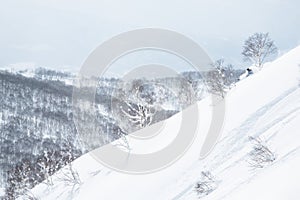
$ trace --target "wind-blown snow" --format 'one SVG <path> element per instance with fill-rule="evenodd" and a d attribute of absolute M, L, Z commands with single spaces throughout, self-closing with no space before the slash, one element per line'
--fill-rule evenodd
<path fill-rule="evenodd" d="M 300 90 L 298 85 L 299 79 L 300 47 L 298 47 L 271 63 L 266 64 L 262 70 L 248 77 L 237 84 L 228 94 L 226 98 L 227 103 L 226 108 L 227 112 L 222 137 L 210 155 L 199 161 L 199 155 L 202 143 L 210 121 L 210 110 L 211 102 L 206 99 L 197 104 L 200 111 L 200 119 L 206 118 L 200 122 L 198 136 L 189 150 L 179 161 L 167 168 L 155 173 L 144 175 L 135 175 L 125 174 L 113 171 L 96 162 L 89 154 L 82 156 L 73 163 L 73 167 L 79 172 L 81 184 L 68 186 L 59 178 L 63 170 L 53 176 L 54 186 L 49 186 L 42 184 L 35 187 L 31 192 L 37 197 L 43 199 L 106 199 L 152 200 L 157 199 L 198 199 L 194 186 L 199 179 L 202 171 L 210 171 L 216 178 L 218 188 L 202 199 L 208 200 L 223 199 L 233 200 L 231 199 L 244 200 L 250 199 L 261 200 L 271 199 L 273 200 L 280 199 L 299 200 L 300 196 L 299 189 L 300 169 Z M 252 147 L 252 143 L 248 140 L 248 136 L 259 137 L 265 140 L 270 149 L 276 153 L 277 158 L 272 164 L 261 169 L 252 169 L 247 162 L 248 154 Z M 164 123 L 171 125 L 180 122 L 181 114 L 176 114 Z"/>

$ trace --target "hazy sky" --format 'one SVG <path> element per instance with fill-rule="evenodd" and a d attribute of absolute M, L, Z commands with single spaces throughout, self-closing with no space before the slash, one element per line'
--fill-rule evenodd
<path fill-rule="evenodd" d="M 269 32 L 282 54 L 300 44 L 300 0 L 250 0 L 246 1 L 240 0 L 154 0 L 19 0 L 2 1 L 0 8 L 0 67 L 7 66 L 42 66 L 54 68 L 70 67 L 77 70 L 89 54 L 94 48 L 109 38 L 122 32 L 138 28 L 154 27 L 170 29 L 184 34 L 198 42 L 213 59 L 224 58 L 238 67 L 244 65 L 240 54 L 243 41 L 251 34 L 255 32 Z"/>

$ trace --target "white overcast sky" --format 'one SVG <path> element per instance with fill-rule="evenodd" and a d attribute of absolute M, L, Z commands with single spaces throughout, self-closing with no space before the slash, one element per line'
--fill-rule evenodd
<path fill-rule="evenodd" d="M 184 34 L 198 42 L 213 59 L 224 58 L 238 67 L 242 66 L 241 48 L 245 39 L 254 32 L 269 32 L 282 54 L 300 44 L 300 0 L 294 0 L 198 0 L 18 0 L 1 0 L 0 13 L 0 67 L 6 66 L 31 65 L 55 68 L 70 67 L 77 70 L 93 49 L 107 39 L 122 32 L 138 28 L 154 27 L 170 29 Z"/>

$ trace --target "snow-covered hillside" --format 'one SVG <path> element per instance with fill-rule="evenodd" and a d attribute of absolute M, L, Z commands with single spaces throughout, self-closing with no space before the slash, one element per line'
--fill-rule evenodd
<path fill-rule="evenodd" d="M 210 119 L 203 120 L 204 116 L 210 116 L 211 101 L 205 99 L 197 104 L 200 111 L 199 132 L 192 146 L 180 160 L 171 166 L 158 172 L 144 175 L 132 175 L 113 171 L 103 166 L 93 159 L 89 153 L 76 160 L 72 165 L 73 170 L 78 172 L 78 181 L 73 181 L 69 178 L 67 167 L 56 174 L 52 178 L 53 184 L 40 184 L 31 191 L 32 195 L 41 199 L 90 199 L 110 199 L 115 200 L 124 199 L 128 200 L 179 199 L 198 199 L 199 195 L 195 190 L 196 183 L 201 180 L 204 172 L 209 171 L 214 177 L 214 188 L 209 194 L 200 198 L 205 200 L 226 199 L 243 199 L 268 200 L 283 199 L 296 200 L 300 199 L 299 171 L 300 165 L 300 93 L 299 82 L 300 46 L 271 63 L 266 64 L 262 70 L 248 77 L 237 84 L 228 94 L 226 98 L 226 118 L 221 139 L 210 154 L 204 159 L 200 160 L 199 155 L 203 141 Z M 276 156 L 275 161 L 259 169 L 251 167 L 249 163 L 249 154 L 253 149 L 253 142 L 249 141 L 249 136 L 263 140 L 268 147 Z M 165 121 L 165 132 L 169 132 L 169 137 L 173 136 L 170 132 L 176 128 L 181 119 L 180 113 Z M 132 148 L 138 148 L 138 145 L 132 144 Z"/>
<path fill-rule="evenodd" d="M 8 72 L 12 74 L 22 75 L 22 76 L 30 78 L 35 78 L 39 80 L 58 81 L 64 82 L 67 85 L 73 85 L 73 81 L 75 77 L 75 73 L 70 70 L 71 69 L 65 68 L 60 68 L 60 70 L 53 69 L 40 67 L 32 66 L 29 67 L 25 65 L 15 65 L 3 67 L 0 67 L 0 70 Z"/>

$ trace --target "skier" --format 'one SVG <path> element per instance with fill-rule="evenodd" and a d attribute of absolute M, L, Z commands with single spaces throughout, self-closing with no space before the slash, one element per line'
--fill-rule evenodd
<path fill-rule="evenodd" d="M 247 76 L 245 77 L 247 77 L 253 74 L 253 70 L 249 68 L 245 69 L 247 70 Z"/>

